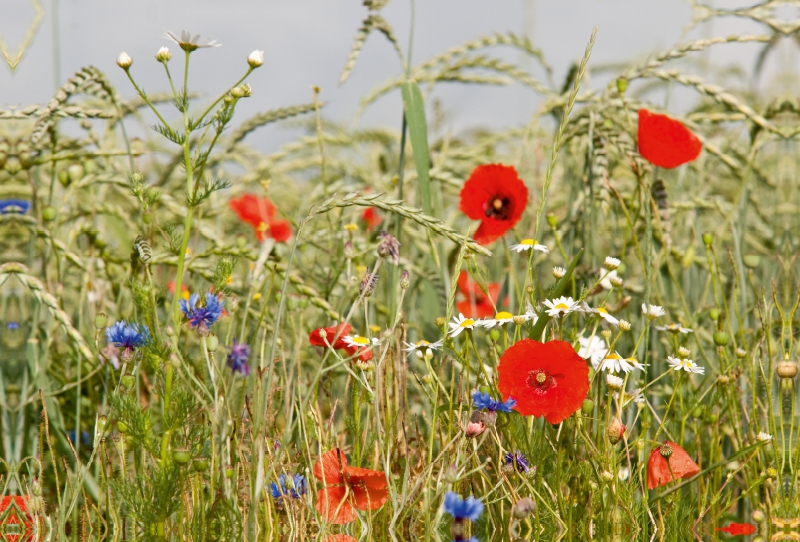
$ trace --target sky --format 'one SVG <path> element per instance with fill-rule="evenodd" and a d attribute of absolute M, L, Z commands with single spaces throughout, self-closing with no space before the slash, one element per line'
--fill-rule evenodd
<path fill-rule="evenodd" d="M 239 120 L 259 111 L 312 101 L 311 85 L 320 86 L 325 116 L 340 122 L 352 122 L 362 96 L 401 70 L 391 46 L 379 33 L 370 36 L 350 78 L 343 86 L 337 83 L 356 32 L 368 11 L 358 0 L 57 0 L 0 0 L 0 35 L 13 53 L 36 13 L 33 3 L 40 1 L 45 16 L 13 75 L 7 66 L 0 66 L 0 108 L 47 102 L 56 87 L 82 66 L 93 65 L 104 71 L 121 96 L 133 96 L 133 90 L 123 71 L 114 62 L 121 50 L 133 57 L 132 75 L 147 92 L 168 90 L 162 67 L 153 56 L 164 45 L 179 53 L 178 47 L 164 38 L 165 29 L 178 33 L 183 29 L 215 39 L 223 46 L 193 53 L 189 88 L 205 97 L 216 96 L 245 72 L 247 54 L 256 49 L 265 50 L 265 64 L 248 78 L 254 93 L 236 112 Z M 764 32 L 754 22 L 725 18 L 684 32 L 692 17 L 692 6 L 685 0 L 415 0 L 412 59 L 416 63 L 480 35 L 509 31 L 527 35 L 553 68 L 554 81 L 561 83 L 571 63 L 580 59 L 593 28 L 599 29 L 589 68 L 646 56 L 688 40 L 717 35 Z M 519 86 L 491 87 L 444 84 L 432 96 L 442 103 L 448 128 L 492 127 L 525 124 L 536 104 L 536 96 Z M 397 92 L 381 99 L 367 111 L 359 124 L 399 127 L 402 107 Z M 381 13 L 394 29 L 402 48 L 407 51 L 412 15 L 411 0 L 392 0 Z M 705 58 L 720 65 L 738 61 L 750 70 L 757 48 L 744 46 L 724 46 L 713 49 Z M 281 142 L 282 136 L 262 135 L 250 142 L 268 152 Z M 516 51 L 496 49 L 506 60 L 517 62 L 522 58 Z M 535 64 L 523 64 L 538 78 L 544 74 Z M 715 0 L 729 8 L 738 2 Z M 177 53 L 171 69 L 179 70 Z"/>

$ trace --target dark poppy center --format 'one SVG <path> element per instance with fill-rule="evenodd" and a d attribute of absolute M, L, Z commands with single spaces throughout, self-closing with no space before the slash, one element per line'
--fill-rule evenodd
<path fill-rule="evenodd" d="M 507 220 L 510 212 L 510 199 L 499 196 L 493 196 L 488 200 L 484 206 L 485 208 L 485 216 L 488 218 L 492 218 L 500 220 Z"/>
<path fill-rule="evenodd" d="M 530 372 L 526 383 L 536 392 L 543 393 L 549 389 L 557 385 L 555 378 L 547 371 L 541 369 L 537 369 Z"/>

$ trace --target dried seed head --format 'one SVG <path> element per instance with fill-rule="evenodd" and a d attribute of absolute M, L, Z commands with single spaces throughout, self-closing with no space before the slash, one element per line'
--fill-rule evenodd
<path fill-rule="evenodd" d="M 778 363 L 776 367 L 776 371 L 779 377 L 783 379 L 789 379 L 794 378 L 797 374 L 797 364 L 792 361 L 783 361 Z"/>
<path fill-rule="evenodd" d="M 382 240 L 377 249 L 378 255 L 383 258 L 391 258 L 393 264 L 398 266 L 399 260 L 399 254 L 400 244 L 396 238 L 385 231 L 381 231 L 377 238 Z"/>
<path fill-rule="evenodd" d="M 127 71 L 131 67 L 133 60 L 126 52 L 121 52 L 116 61 L 117 65 Z"/>
<path fill-rule="evenodd" d="M 480 435 L 485 431 L 486 427 L 483 422 L 473 422 L 471 421 L 466 424 L 465 431 L 465 436 L 468 438 L 474 438 Z"/>
<path fill-rule="evenodd" d="M 534 514 L 536 510 L 536 503 L 532 499 L 527 497 L 523 497 L 515 503 L 512 509 L 512 513 L 515 518 L 519 519 L 523 519 Z"/>

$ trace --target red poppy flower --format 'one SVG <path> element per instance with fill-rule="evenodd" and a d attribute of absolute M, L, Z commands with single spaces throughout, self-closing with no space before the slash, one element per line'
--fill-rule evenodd
<path fill-rule="evenodd" d="M 474 318 L 491 317 L 495 315 L 496 311 L 496 306 L 500 290 L 500 283 L 491 283 L 487 285 L 488 296 L 482 291 L 477 283 L 472 280 L 466 271 L 461 271 L 458 280 L 458 290 L 466 299 L 457 303 L 456 306 L 458 312 Z"/>
<path fill-rule="evenodd" d="M 368 231 L 372 231 L 376 227 L 383 221 L 383 219 L 378 212 L 374 207 L 368 207 L 363 211 L 361 216 L 367 226 Z"/>
<path fill-rule="evenodd" d="M 318 491 L 316 507 L 319 512 L 329 523 L 340 524 L 351 522 L 355 519 L 355 509 L 364 510 L 374 510 L 381 507 L 388 500 L 388 491 L 385 473 L 362 468 L 348 466 L 346 457 L 342 451 L 338 448 L 325 453 L 313 468 L 313 475 L 326 486 Z"/>
<path fill-rule="evenodd" d="M 740 535 L 748 535 L 752 534 L 756 532 L 756 528 L 754 525 L 747 523 L 732 523 L 727 526 L 722 528 L 718 528 L 715 530 L 726 532 L 731 535 L 735 536 Z"/>
<path fill-rule="evenodd" d="M 330 534 L 325 538 L 323 542 L 357 542 L 356 538 L 352 536 L 344 534 Z"/>
<path fill-rule="evenodd" d="M 263 242 L 268 236 L 279 242 L 286 242 L 291 236 L 291 230 L 290 223 L 286 220 L 275 219 L 276 208 L 268 198 L 259 198 L 253 194 L 248 193 L 237 199 L 233 199 L 228 203 L 241 220 L 249 224 L 255 229 L 258 240 Z"/>
<path fill-rule="evenodd" d="M 655 113 L 641 108 L 638 112 L 638 145 L 640 154 L 655 166 L 670 169 L 694 160 L 699 156 L 702 146 L 700 140 L 680 122 L 665 115 Z"/>
<path fill-rule="evenodd" d="M 665 441 L 665 443 L 653 450 L 648 461 L 647 470 L 647 480 L 649 489 L 653 489 L 657 487 L 665 485 L 677 478 L 690 478 L 700 472 L 700 468 L 690 457 L 686 451 L 676 444 L 670 441 Z"/>
<path fill-rule="evenodd" d="M 560 423 L 580 408 L 589 390 L 588 366 L 568 342 L 554 340 L 544 343 L 527 338 L 517 342 L 503 353 L 498 368 L 498 388 L 504 399 L 512 398 L 518 401 L 514 409 L 524 415 L 543 416 L 551 424 Z"/>
<path fill-rule="evenodd" d="M 5 533 L 2 539 L 11 542 L 28 542 L 34 540 L 34 523 L 33 519 L 28 512 L 26 498 L 22 496 L 4 496 L 0 502 L 0 533 Z"/>
<path fill-rule="evenodd" d="M 348 324 L 343 323 L 329 327 L 316 329 L 309 334 L 309 341 L 311 345 L 326 348 L 329 343 L 333 349 L 343 349 L 349 347 L 343 340 L 346 335 L 348 335 L 352 328 L 353 327 Z M 326 333 L 326 337 L 323 339 L 320 334 L 323 329 Z"/>
<path fill-rule="evenodd" d="M 473 237 L 478 243 L 486 245 L 499 238 L 519 221 L 527 204 L 529 191 L 513 167 L 495 164 L 477 166 L 461 189 L 459 210 L 472 219 L 481 220 L 481 224 Z"/>

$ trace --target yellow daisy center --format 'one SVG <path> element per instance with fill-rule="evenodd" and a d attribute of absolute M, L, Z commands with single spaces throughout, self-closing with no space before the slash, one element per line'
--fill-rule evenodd
<path fill-rule="evenodd" d="M 421 340 L 416 343 L 416 346 L 421 347 L 427 346 L 431 343 L 425 340 Z"/>
<path fill-rule="evenodd" d="M 607 310 L 603 308 L 598 308 L 597 311 L 599 313 L 607 315 L 609 314 Z"/>
<path fill-rule="evenodd" d="M 497 320 L 511 319 L 513 316 L 511 313 L 503 311 L 502 311 L 498 313 L 497 313 L 495 317 L 496 321 Z"/>
<path fill-rule="evenodd" d="M 615 353 L 613 353 L 606 356 L 606 359 L 612 359 L 617 360 L 622 359 L 620 355 Z"/>
<path fill-rule="evenodd" d="M 370 344 L 368 339 L 364 337 L 357 336 L 352 339 L 353 344 L 354 343 L 360 345 L 366 345 Z"/>
<path fill-rule="evenodd" d="M 555 304 L 554 308 L 560 310 L 568 310 L 569 308 L 569 306 L 563 303 L 560 303 L 556 305 Z"/>
<path fill-rule="evenodd" d="M 344 229 L 348 231 L 353 232 L 357 230 L 358 229 L 358 225 L 354 223 L 349 223 L 344 225 Z"/>
<path fill-rule="evenodd" d="M 463 328 L 466 327 L 473 326 L 475 323 L 473 319 L 469 318 L 467 318 L 460 323 L 459 326 Z"/>
<path fill-rule="evenodd" d="M 537 243 L 536 242 L 534 239 L 525 239 L 521 241 L 520 244 L 524 246 L 532 246 Z"/>

